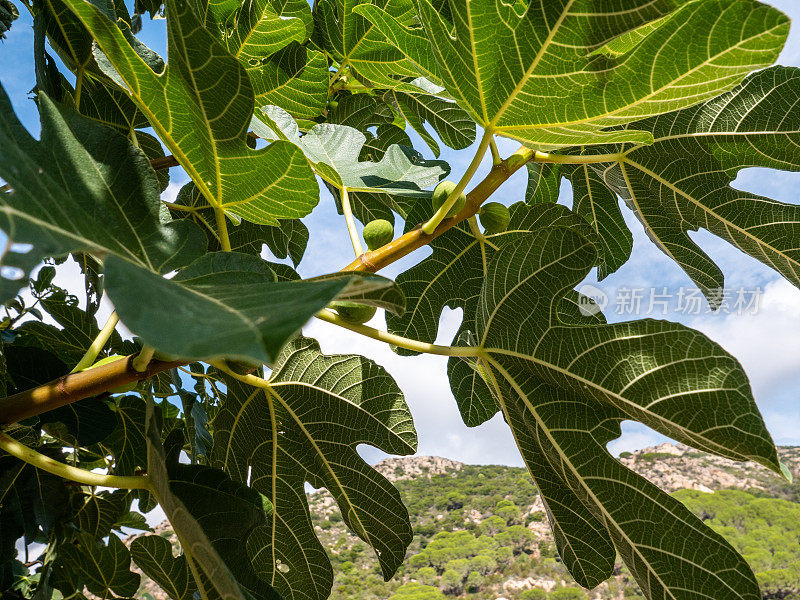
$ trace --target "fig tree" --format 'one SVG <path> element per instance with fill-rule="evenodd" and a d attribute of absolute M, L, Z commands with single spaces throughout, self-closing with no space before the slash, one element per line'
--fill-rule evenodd
<path fill-rule="evenodd" d="M 369 222 L 365 227 L 363 231 L 363 238 L 369 250 L 372 251 L 392 241 L 394 234 L 394 229 L 392 225 L 389 221 L 382 219 L 378 219 Z"/>
<path fill-rule="evenodd" d="M 335 301 L 330 304 L 330 308 L 334 310 L 345 320 L 351 323 L 362 324 L 368 321 L 374 316 L 376 311 L 375 307 L 365 305 L 353 302 L 343 301 Z"/>
<path fill-rule="evenodd" d="M 434 190 L 431 200 L 434 212 L 438 211 L 440 207 L 444 204 L 448 197 L 457 186 L 457 184 L 449 180 L 445 180 L 440 182 Z M 456 201 L 448 212 L 445 218 L 450 218 L 454 216 L 463 209 L 466 203 L 466 195 L 462 192 L 459 196 Z"/>
<path fill-rule="evenodd" d="M 482 206 L 478 214 L 480 222 L 483 227 L 486 234 L 495 234 L 505 231 L 508 227 L 510 220 L 510 214 L 507 207 L 497 202 L 488 202 Z"/>

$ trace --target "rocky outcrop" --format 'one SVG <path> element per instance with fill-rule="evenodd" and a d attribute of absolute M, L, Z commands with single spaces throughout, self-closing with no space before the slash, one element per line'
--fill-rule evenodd
<path fill-rule="evenodd" d="M 392 482 L 404 479 L 410 479 L 420 477 L 428 477 L 459 471 L 463 468 L 464 463 L 436 456 L 416 456 L 412 457 L 406 457 L 386 459 L 376 464 L 374 468 Z"/>

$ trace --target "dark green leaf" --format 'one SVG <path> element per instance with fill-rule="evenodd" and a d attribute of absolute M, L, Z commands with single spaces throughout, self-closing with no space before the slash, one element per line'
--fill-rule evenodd
<path fill-rule="evenodd" d="M 9 0 L 0 0 L 0 40 L 5 39 L 6 32 L 10 29 L 11 25 L 19 16 L 18 8 Z"/>
<path fill-rule="evenodd" d="M 173 600 L 192 600 L 197 589 L 189 569 L 185 555 L 174 558 L 172 544 L 166 539 L 158 535 L 149 535 L 134 539 L 130 547 L 133 560 L 149 578 L 156 582 Z"/>
<path fill-rule="evenodd" d="M 482 283 L 487 273 L 488 266 L 498 246 L 527 232 L 553 225 L 580 228 L 583 224 L 562 205 L 548 204 L 531 208 L 522 203 L 516 203 L 511 208 L 512 217 L 509 227 L 505 232 L 487 237 L 488 243 L 482 244 L 475 238 L 466 222 L 453 228 L 429 244 L 433 251 L 430 256 L 398 276 L 396 282 L 406 297 L 406 310 L 401 316 L 387 315 L 387 326 L 390 332 L 433 344 L 437 336 L 439 318 L 444 307 L 464 309 L 462 330 L 475 330 L 474 322 Z M 425 221 L 433 210 L 422 201 L 410 214 L 406 223 L 407 229 Z M 411 355 L 415 353 L 404 349 L 396 349 L 400 354 Z M 470 417 L 467 421 L 471 426 L 479 423 Z"/>
<path fill-rule="evenodd" d="M 83 578 L 86 588 L 93 594 L 101 598 L 130 597 L 137 592 L 140 582 L 141 576 L 130 571 L 130 551 L 116 535 L 112 534 L 108 537 L 108 545 L 104 545 L 101 541 L 96 541 L 90 536 L 84 534 L 79 537 L 80 542 L 79 546 L 63 545 L 62 552 L 74 569 L 78 571 Z"/>
<path fill-rule="evenodd" d="M 682 325 L 664 321 L 646 320 L 612 324 L 589 324 L 565 320 L 556 310 L 557 300 L 583 279 L 597 258 L 593 245 L 573 230 L 551 227 L 509 243 L 496 255 L 482 289 L 475 325 L 483 359 L 491 361 L 509 360 L 549 385 L 561 387 L 585 399 L 611 405 L 627 416 L 680 441 L 735 460 L 753 460 L 781 473 L 775 447 L 752 397 L 747 378 L 738 362 L 707 337 Z"/>
<path fill-rule="evenodd" d="M 30 270 L 44 256 L 55 256 L 77 251 L 90 251 L 99 255 L 116 254 L 132 264 L 158 272 L 170 271 L 199 256 L 205 249 L 204 235 L 196 226 L 187 222 L 162 223 L 158 181 L 144 154 L 121 135 L 66 110 L 61 110 L 43 94 L 39 96 L 42 124 L 41 142 L 36 142 L 17 120 L 4 90 L 0 90 L 0 145 L 4 149 L 0 159 L 0 176 L 8 182 L 12 190 L 0 194 L 0 227 L 11 236 L 12 242 L 33 244 L 34 248 L 26 253 L 12 249 L 3 256 L 2 264 L 18 269 L 18 279 L 2 279 L 2 298 L 11 297 L 24 284 Z"/>
<path fill-rule="evenodd" d="M 256 577 L 249 560 L 243 542 L 253 529 L 265 521 L 265 514 L 258 494 L 229 478 L 221 471 L 207 467 L 182 465 L 173 462 L 168 465 L 151 401 L 147 406 L 146 433 L 148 461 L 148 473 L 153 483 L 153 493 L 166 514 L 187 557 L 196 567 L 191 571 L 199 573 L 194 583 L 202 589 L 202 596 L 232 600 L 245 600 L 244 589 L 258 600 L 281 600 L 270 586 Z"/>
<path fill-rule="evenodd" d="M 264 243 L 277 258 L 283 259 L 289 257 L 295 266 L 299 264 L 305 252 L 309 237 L 308 228 L 298 219 L 278 219 L 278 226 L 260 225 L 244 221 L 228 228 L 231 250 L 260 256 Z M 203 218 L 207 224 L 213 222 L 213 210 L 203 199 L 194 184 L 190 183 L 181 189 L 176 200 L 176 204 L 194 208 L 194 212 L 189 217 L 196 220 Z M 209 249 L 213 251 L 221 250 L 218 238 L 206 227 L 209 239 Z M 179 211 L 175 211 L 175 216 L 182 216 Z"/>
<path fill-rule="evenodd" d="M 111 257 L 106 262 L 107 290 L 123 323 L 148 344 L 166 353 L 193 359 L 229 358 L 259 363 L 271 363 L 285 341 L 298 330 L 305 322 L 337 296 L 347 297 L 369 288 L 377 297 L 393 285 L 390 281 L 377 276 L 361 277 L 346 274 L 296 282 L 276 281 L 267 262 L 246 254 L 220 252 L 207 254 L 170 280 Z"/>

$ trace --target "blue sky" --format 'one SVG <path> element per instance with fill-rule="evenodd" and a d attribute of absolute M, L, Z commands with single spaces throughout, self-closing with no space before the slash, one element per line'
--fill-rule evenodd
<path fill-rule="evenodd" d="M 716 237 L 702 232 L 692 236 L 723 269 L 728 289 L 762 290 L 760 307 L 757 314 L 686 314 L 673 310 L 678 291 L 693 287 L 687 276 L 645 237 L 638 222 L 624 206 L 623 211 L 635 237 L 633 258 L 617 272 L 598 285 L 612 298 L 605 314 L 612 322 L 629 318 L 615 313 L 615 300 L 624 288 L 644 288 L 644 308 L 648 303 L 649 289 L 666 287 L 672 298 L 669 312 L 647 315 L 682 322 L 706 333 L 741 361 L 750 376 L 756 399 L 777 444 L 800 444 L 800 292 L 773 272 Z M 319 338 L 326 352 L 357 352 L 374 358 L 394 375 L 409 401 L 420 435 L 420 454 L 434 454 L 474 463 L 522 464 L 510 434 L 499 416 L 480 427 L 468 430 L 461 422 L 447 383 L 444 358 L 427 356 L 401 359 L 383 345 L 324 323 L 314 322 L 305 327 L 306 333 Z M 38 131 L 38 115 L 27 93 L 34 85 L 32 57 L 33 38 L 30 19 L 24 9 L 22 18 L 14 24 L 5 42 L 0 45 L 0 79 L 24 125 L 35 135 Z M 336 213 L 331 197 L 324 190 L 320 204 L 305 221 L 313 234 L 301 271 L 306 276 L 338 270 L 353 259 L 343 218 Z M 800 187 L 800 174 L 756 169 L 741 172 L 735 186 L 787 202 L 798 203 L 796 190 Z M 646 446 L 666 439 L 638 424 L 625 424 L 623 437 L 610 446 L 615 452 Z M 527 176 L 523 169 L 502 186 L 493 199 L 509 204 L 523 198 Z M 146 21 L 141 39 L 164 55 L 165 21 Z M 441 157 L 452 165 L 451 179 L 457 180 L 471 158 L 475 148 L 457 152 L 446 150 Z M 793 30 L 779 63 L 800 67 L 800 26 Z M 448 344 L 459 324 L 459 311 L 447 311 L 443 314 L 439 342 Z M 383 271 L 390 278 L 425 257 L 429 251 L 423 249 Z M 800 4 L 787 0 L 769 2 L 800 23 Z M 176 167 L 166 196 L 173 196 L 187 177 Z M 77 290 L 76 272 L 67 268 L 58 281 Z M 500 140 L 501 153 L 508 155 L 518 146 L 511 140 Z M 568 184 L 563 184 L 561 201 L 569 205 L 571 194 Z M 417 148 L 429 157 L 430 152 L 417 136 L 411 135 Z M 490 168 L 488 157 L 475 177 L 477 182 Z M 372 461 L 379 456 L 374 450 L 364 449 L 364 456 Z M 381 314 L 371 324 L 384 328 Z M 585 283 L 597 283 L 592 274 Z M 107 315 L 112 309 L 106 305 L 102 312 Z"/>

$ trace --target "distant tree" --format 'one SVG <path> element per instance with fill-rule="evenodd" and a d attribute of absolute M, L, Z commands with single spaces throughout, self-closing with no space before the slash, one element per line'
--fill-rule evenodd
<path fill-rule="evenodd" d="M 519 600 L 547 600 L 547 594 L 544 589 L 538 588 L 531 588 L 523 591 L 520 596 Z"/>
<path fill-rule="evenodd" d="M 470 571 L 470 560 L 461 558 L 449 561 L 445 564 L 445 571 L 453 570 L 461 575 L 462 579 L 466 579 L 467 576 Z"/>
<path fill-rule="evenodd" d="M 502 500 L 495 505 L 495 515 L 505 520 L 507 525 L 512 525 L 520 522 L 521 518 L 521 512 L 518 506 L 516 506 L 511 500 Z"/>
<path fill-rule="evenodd" d="M 413 569 L 417 569 L 429 566 L 430 562 L 427 552 L 423 552 L 411 556 L 408 561 L 408 565 Z"/>
<path fill-rule="evenodd" d="M 466 587 L 467 591 L 471 593 L 475 593 L 479 591 L 484 582 L 484 577 L 480 574 L 473 571 L 468 574 L 466 581 Z"/>
<path fill-rule="evenodd" d="M 464 577 L 457 571 L 453 569 L 449 569 L 444 571 L 440 579 L 441 588 L 447 593 L 455 594 L 459 594 L 463 587 Z"/>
<path fill-rule="evenodd" d="M 502 547 L 497 549 L 496 555 L 496 559 L 499 565 L 503 567 L 507 567 L 513 560 L 513 550 L 509 547 Z"/>
<path fill-rule="evenodd" d="M 573 587 L 561 587 L 550 592 L 549 596 L 549 600 L 586 600 L 588 596 L 582 589 Z"/>
<path fill-rule="evenodd" d="M 493 515 L 482 522 L 481 529 L 486 535 L 494 536 L 503 531 L 505 531 L 507 525 L 505 520 L 497 515 Z"/>
<path fill-rule="evenodd" d="M 512 546 L 516 554 L 529 550 L 534 541 L 534 537 L 532 531 L 521 525 L 513 525 L 507 530 Z"/>
<path fill-rule="evenodd" d="M 497 569 L 497 561 L 491 556 L 487 554 L 480 554 L 470 559 L 470 570 L 478 573 L 482 575 L 486 575 L 493 572 Z"/>
<path fill-rule="evenodd" d="M 389 600 L 445 600 L 445 596 L 441 591 L 434 587 L 426 585 L 422 585 L 414 582 L 410 582 L 399 588 L 394 595 L 389 598 Z"/>
<path fill-rule="evenodd" d="M 435 585 L 437 578 L 436 570 L 431 567 L 422 567 L 416 572 L 414 576 L 419 583 L 426 585 Z"/>

